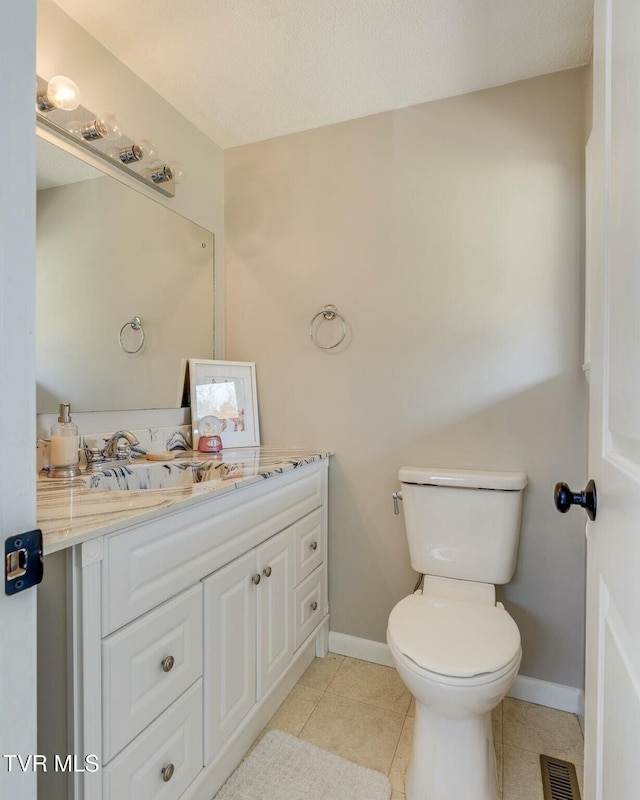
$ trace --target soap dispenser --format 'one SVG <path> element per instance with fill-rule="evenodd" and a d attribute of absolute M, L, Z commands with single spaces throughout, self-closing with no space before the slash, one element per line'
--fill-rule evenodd
<path fill-rule="evenodd" d="M 48 472 L 49 477 L 70 478 L 80 475 L 79 462 L 79 439 L 77 426 L 71 421 L 70 404 L 62 402 L 59 407 L 60 411 L 57 423 L 52 426 L 49 459 L 50 464 Z"/>

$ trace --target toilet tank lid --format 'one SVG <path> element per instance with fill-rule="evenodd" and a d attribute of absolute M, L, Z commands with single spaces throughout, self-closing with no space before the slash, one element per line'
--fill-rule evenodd
<path fill-rule="evenodd" d="M 500 490 L 509 491 L 521 490 L 527 485 L 527 476 L 522 472 L 502 471 L 504 472 L 454 469 L 448 468 L 405 466 L 399 470 L 399 479 L 401 483 L 427 485 Z"/>

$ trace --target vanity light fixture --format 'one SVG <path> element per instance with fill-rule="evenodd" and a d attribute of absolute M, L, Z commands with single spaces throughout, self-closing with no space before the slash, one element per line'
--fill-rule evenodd
<path fill-rule="evenodd" d="M 118 117 L 113 112 L 104 112 L 95 119 L 84 123 L 74 121 L 69 124 L 68 129 L 70 133 L 75 136 L 81 137 L 86 141 L 94 141 L 99 139 L 116 140 L 120 138 L 123 134 L 122 125 Z"/>
<path fill-rule="evenodd" d="M 107 150 L 107 154 L 113 158 L 118 159 L 124 164 L 134 164 L 139 162 L 146 163 L 155 162 L 158 158 L 157 146 L 151 141 L 147 139 L 142 139 L 124 147 L 112 147 Z"/>
<path fill-rule="evenodd" d="M 156 184 L 171 181 L 178 184 L 184 180 L 185 173 L 183 167 L 177 162 L 173 161 L 166 164 L 152 167 L 147 172 L 150 179 Z"/>
<path fill-rule="evenodd" d="M 53 77 L 48 83 L 45 91 L 36 94 L 36 109 L 42 113 L 47 113 L 55 109 L 70 111 L 77 109 L 80 104 L 80 93 L 76 84 L 70 79 L 65 76 L 59 75 Z"/>
<path fill-rule="evenodd" d="M 153 141 L 146 139 L 133 140 L 124 133 L 122 123 L 113 112 L 104 112 L 98 116 L 80 104 L 80 92 L 73 81 L 63 76 L 56 76 L 48 82 L 38 76 L 36 82 L 36 113 L 37 124 L 52 131 L 95 156 L 110 163 L 115 168 L 123 171 L 133 178 L 167 197 L 173 197 L 175 193 L 174 185 L 184 180 L 184 169 L 175 160 L 164 163 L 159 159 L 157 148 Z M 76 111 L 72 117 L 68 114 L 72 111 Z"/>

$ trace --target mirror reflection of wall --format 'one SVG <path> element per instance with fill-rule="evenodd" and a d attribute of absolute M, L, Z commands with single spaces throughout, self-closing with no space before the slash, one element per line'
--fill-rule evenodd
<path fill-rule="evenodd" d="M 180 407 L 182 397 L 183 359 L 214 357 L 214 320 L 213 235 L 142 194 L 97 170 L 87 173 L 82 170 L 78 182 L 59 185 L 65 179 L 47 178 L 37 195 L 36 343 L 37 359 L 37 412 L 55 413 L 60 402 L 70 402 L 74 411 L 88 411 Z M 123 325 L 136 316 L 142 320 L 146 343 L 137 354 L 125 354 L 117 337 Z M 136 349 L 140 340 L 138 334 L 127 326 L 121 335 L 126 349 Z M 38 154 L 39 181 L 45 159 Z M 59 160 L 61 151 L 47 143 L 54 156 Z M 77 171 L 78 160 L 64 153 Z"/>

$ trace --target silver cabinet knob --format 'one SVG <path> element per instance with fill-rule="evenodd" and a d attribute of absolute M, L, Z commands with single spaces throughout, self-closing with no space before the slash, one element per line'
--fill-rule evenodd
<path fill-rule="evenodd" d="M 264 575 L 268 578 L 271 576 L 272 572 L 272 568 L 269 566 L 267 566 L 263 571 Z"/>
<path fill-rule="evenodd" d="M 318 545 L 317 541 L 313 541 L 310 545 L 311 550 L 315 551 L 316 550 L 317 550 Z"/>
<path fill-rule="evenodd" d="M 313 611 L 317 610 L 318 606 L 318 605 L 317 601 L 313 601 L 310 606 Z"/>
<path fill-rule="evenodd" d="M 171 654 L 161 661 L 162 670 L 166 673 L 170 672 L 173 668 L 175 663 L 175 659 Z"/>
<path fill-rule="evenodd" d="M 173 776 L 175 771 L 174 763 L 170 763 L 161 769 L 162 777 L 163 782 L 169 782 Z"/>
<path fill-rule="evenodd" d="M 254 575 L 253 575 L 251 579 L 254 584 L 257 585 L 260 583 L 261 579 L 261 575 L 258 573 Z"/>

